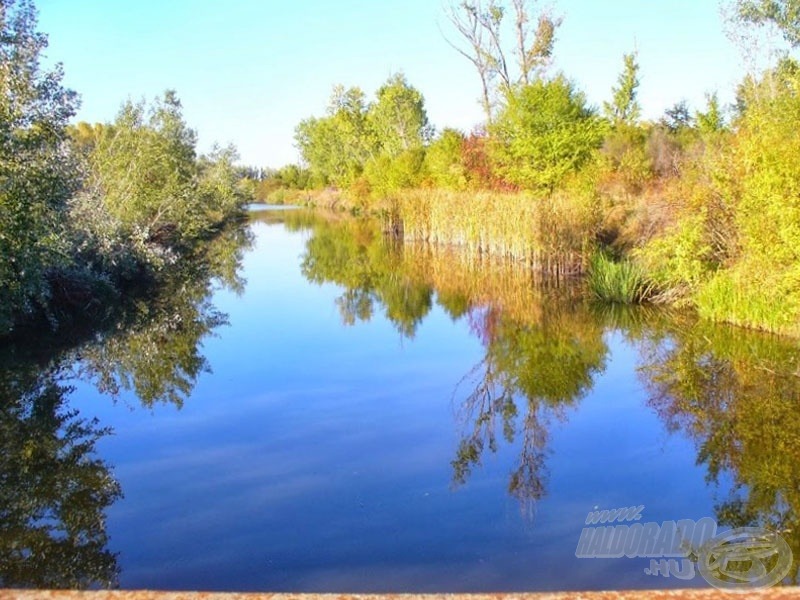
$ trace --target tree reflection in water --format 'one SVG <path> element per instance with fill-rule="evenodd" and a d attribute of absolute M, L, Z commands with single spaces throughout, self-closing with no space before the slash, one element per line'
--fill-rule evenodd
<path fill-rule="evenodd" d="M 198 255 L 185 262 L 162 281 L 155 298 L 133 300 L 121 309 L 113 321 L 72 333 L 84 338 L 68 347 L 40 331 L 35 346 L 20 340 L 4 345 L 0 361 L 0 573 L 0 587 L 75 588 L 112 588 L 118 585 L 119 569 L 116 556 L 109 548 L 105 511 L 123 494 L 109 464 L 97 456 L 96 443 L 112 431 L 68 406 L 72 380 L 93 380 L 100 391 L 114 395 L 124 390 L 134 390 L 144 407 L 166 401 L 180 406 L 192 391 L 198 375 L 210 367 L 200 351 L 201 341 L 227 320 L 208 300 L 219 284 L 236 291 L 244 287 L 238 273 L 243 252 L 250 243 L 250 234 L 242 226 L 223 231 Z"/>
<path fill-rule="evenodd" d="M 595 378 L 603 372 L 608 351 L 602 336 L 609 330 L 619 331 L 639 352 L 639 371 L 649 391 L 649 403 L 670 430 L 690 437 L 697 445 L 698 464 L 707 465 L 709 482 L 727 495 L 716 506 L 719 525 L 759 525 L 780 531 L 800 558 L 800 355 L 796 341 L 703 322 L 684 314 L 644 307 L 634 309 L 586 304 L 578 287 L 554 288 L 534 279 L 528 270 L 458 253 L 397 244 L 366 223 L 321 219 L 298 213 L 291 226 L 313 230 L 303 262 L 303 272 L 311 282 L 335 282 L 345 289 L 338 302 L 345 324 L 368 319 L 380 309 L 403 335 L 413 336 L 420 322 L 431 310 L 433 300 L 454 319 L 465 317 L 484 348 L 484 358 L 457 384 L 454 396 L 463 433 L 452 462 L 454 483 L 464 483 L 487 450 L 494 453 L 503 439 L 509 444 L 521 436 L 520 460 L 509 477 L 509 490 L 528 510 L 545 495 L 548 432 L 554 420 L 565 420 L 568 412 L 591 390 Z M 735 483 L 731 492 L 722 482 L 724 474 Z"/>
<path fill-rule="evenodd" d="M 39 372 L 34 365 L 14 371 L 3 371 L 0 375 L 0 514 L 0 583 L 1 587 L 84 588 L 92 586 L 115 587 L 118 574 L 116 556 L 108 550 L 104 511 L 121 496 L 120 485 L 113 479 L 110 465 L 96 457 L 95 443 L 110 431 L 101 427 L 95 419 L 87 419 L 65 407 L 71 389 L 60 381 L 62 373 L 57 367 Z"/>
<path fill-rule="evenodd" d="M 509 443 L 521 436 L 519 463 L 509 476 L 509 491 L 529 513 L 545 492 L 545 462 L 550 421 L 565 419 L 567 409 L 576 405 L 591 388 L 594 377 L 604 369 L 607 348 L 603 340 L 603 329 L 581 300 L 580 290 L 574 287 L 548 287 L 545 282 L 534 282 L 529 270 L 454 252 L 442 252 L 414 246 L 403 247 L 385 237 L 369 222 L 318 219 L 309 223 L 306 216 L 297 215 L 299 226 L 313 229 L 303 260 L 303 273 L 312 283 L 334 282 L 345 288 L 337 302 L 345 324 L 369 320 L 379 306 L 401 334 L 411 338 L 436 301 L 454 319 L 466 317 L 474 334 L 480 339 L 486 352 L 482 360 L 459 382 L 454 392 L 463 434 L 452 463 L 454 484 L 463 485 L 486 451 L 496 452 L 499 435 Z"/>
<path fill-rule="evenodd" d="M 789 544 L 795 557 L 792 581 L 797 584 L 800 555 L 800 361 L 797 341 L 684 318 L 662 320 L 650 328 L 642 343 L 642 364 L 640 371 L 650 393 L 649 402 L 671 431 L 688 436 L 696 444 L 698 464 L 706 465 L 709 482 L 726 491 L 714 509 L 719 524 L 733 527 L 756 526 L 779 532 Z M 734 484 L 729 490 L 721 485 L 725 478 Z"/>

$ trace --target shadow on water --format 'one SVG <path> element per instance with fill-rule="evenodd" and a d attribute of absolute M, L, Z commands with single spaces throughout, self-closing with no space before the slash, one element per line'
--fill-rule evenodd
<path fill-rule="evenodd" d="M 719 526 L 764 526 L 781 533 L 800 560 L 800 348 L 798 341 L 700 321 L 690 314 L 651 307 L 601 305 L 588 301 L 579 284 L 557 287 L 533 280 L 530 272 L 518 266 L 412 245 L 406 247 L 382 235 L 378 226 L 364 221 L 330 220 L 304 212 L 283 215 L 287 227 L 312 231 L 302 262 L 303 275 L 313 283 L 333 282 L 344 288 L 336 303 L 346 325 L 368 320 L 381 311 L 401 335 L 411 338 L 436 303 L 454 319 L 464 319 L 484 348 L 484 358 L 459 380 L 452 395 L 462 434 L 452 462 L 453 483 L 464 484 L 487 452 L 496 452 L 500 444 L 521 439 L 521 452 L 508 480 L 508 490 L 530 514 L 547 490 L 548 432 L 553 421 L 565 422 L 604 371 L 609 350 L 605 342 L 607 333 L 616 331 L 638 352 L 638 374 L 648 394 L 648 404 L 672 434 L 688 437 L 696 446 L 698 464 L 706 465 L 708 484 L 717 488 L 716 518 Z M 797 583 L 797 561 L 791 579 Z"/>
<path fill-rule="evenodd" d="M 116 319 L 96 331 L 77 331 L 57 339 L 48 339 L 50 333 L 42 331 L 33 344 L 11 343 L 0 349 L 0 587 L 75 588 L 112 588 L 118 585 L 117 555 L 108 549 L 105 510 L 123 495 L 120 485 L 114 478 L 111 466 L 97 455 L 96 443 L 113 431 L 68 406 L 75 380 L 92 381 L 99 390 L 113 397 L 128 389 L 134 392 L 144 407 L 165 401 L 180 406 L 191 393 L 198 376 L 210 367 L 200 352 L 200 342 L 226 321 L 225 315 L 215 310 L 209 299 L 219 285 L 240 292 L 245 284 L 238 274 L 243 253 L 250 243 L 250 233 L 240 227 L 224 231 L 202 251 L 168 274 L 154 298 L 134 300 L 119 309 Z"/>

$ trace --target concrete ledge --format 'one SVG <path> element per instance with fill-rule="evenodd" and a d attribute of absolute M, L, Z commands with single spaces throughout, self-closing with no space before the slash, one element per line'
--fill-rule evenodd
<path fill-rule="evenodd" d="M 0 590 L 0 599 L 29 600 L 235 600 L 512 600 L 717 600 L 724 599 L 789 600 L 800 599 L 800 587 L 784 587 L 740 593 L 725 592 L 713 589 L 657 591 L 653 590 L 595 592 L 473 594 L 385 594 L 369 595 L 325 594 L 218 593 L 186 592 L 126 591 L 99 591 L 93 592 L 38 590 Z"/>

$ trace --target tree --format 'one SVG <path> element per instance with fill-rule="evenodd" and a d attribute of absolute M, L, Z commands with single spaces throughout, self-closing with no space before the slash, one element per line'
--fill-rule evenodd
<path fill-rule="evenodd" d="M 61 261 L 62 249 L 55 234 L 61 221 L 59 214 L 67 200 L 76 190 L 78 183 L 66 142 L 66 123 L 75 114 L 78 104 L 78 95 L 62 86 L 63 72 L 60 64 L 48 72 L 40 66 L 40 55 L 47 45 L 47 36 L 36 31 L 36 13 L 31 1 L 0 0 L 0 333 L 8 330 L 17 316 L 29 313 L 46 302 L 48 295 L 47 275 L 49 270 Z"/>
<path fill-rule="evenodd" d="M 636 60 L 636 52 L 623 55 L 624 68 L 617 81 L 617 86 L 612 88 L 613 96 L 612 102 L 604 102 L 604 109 L 607 117 L 615 124 L 623 123 L 633 126 L 641 115 L 641 108 L 637 100 L 637 92 L 640 82 L 638 75 L 639 65 Z"/>
<path fill-rule="evenodd" d="M 714 134 L 722 131 L 725 127 L 725 123 L 723 113 L 719 101 L 717 92 L 706 96 L 707 102 L 706 110 L 698 112 L 695 117 L 695 120 L 701 133 L 705 135 Z"/>
<path fill-rule="evenodd" d="M 664 115 L 659 123 L 672 133 L 678 133 L 692 127 L 692 115 L 686 100 L 681 100 L 665 110 Z"/>
<path fill-rule="evenodd" d="M 375 141 L 369 127 L 367 115 L 368 109 L 363 91 L 357 87 L 346 89 L 342 86 L 336 86 L 333 91 L 326 117 L 305 119 L 297 127 L 295 133 L 295 141 L 305 161 L 315 175 L 327 182 L 341 186 L 348 186 L 362 173 L 364 165 L 369 158 L 375 154 Z"/>
<path fill-rule="evenodd" d="M 398 73 L 389 78 L 377 91 L 377 101 L 369 108 L 368 115 L 369 124 L 381 153 L 395 158 L 403 152 L 420 148 L 430 140 L 432 132 L 425 109 L 423 95 L 408 83 L 404 75 Z"/>
<path fill-rule="evenodd" d="M 736 15 L 742 22 L 758 25 L 772 24 L 777 27 L 785 39 L 792 47 L 800 46 L 800 0 L 735 0 Z"/>
<path fill-rule="evenodd" d="M 515 16 L 515 29 L 517 37 L 517 44 L 516 51 L 520 72 L 519 83 L 528 84 L 534 77 L 542 75 L 541 71 L 547 67 L 552 57 L 556 31 L 563 20 L 545 12 L 538 16 L 536 29 L 533 33 L 533 41 L 529 42 L 531 32 L 529 28 L 532 19 L 531 15 L 532 11 L 530 0 L 513 0 L 513 5 Z"/>
<path fill-rule="evenodd" d="M 149 107 L 143 101 L 135 103 L 129 101 L 124 104 L 112 126 L 105 128 L 89 157 L 88 193 L 101 200 L 107 211 L 129 231 L 160 243 L 196 239 L 239 210 L 245 199 L 237 190 L 238 178 L 233 163 L 237 158 L 235 148 L 216 150 L 201 160 L 196 155 L 196 133 L 185 122 L 180 101 L 174 91 L 167 91 Z"/>
<path fill-rule="evenodd" d="M 455 50 L 473 64 L 479 76 L 481 83 L 481 102 L 487 121 L 491 122 L 492 113 L 491 106 L 491 82 L 495 74 L 491 67 L 492 61 L 485 40 L 485 33 L 480 21 L 479 12 L 481 8 L 479 3 L 470 3 L 465 1 L 457 5 L 451 5 L 448 11 L 447 16 L 458 34 L 467 44 L 468 48 L 464 49 L 452 42 L 447 41 Z"/>
<path fill-rule="evenodd" d="M 574 85 L 561 75 L 551 80 L 537 80 L 526 86 L 508 91 L 505 104 L 490 132 L 494 138 L 490 146 L 492 156 L 500 172 L 508 181 L 523 187 L 551 192 L 570 173 L 575 171 L 586 162 L 603 141 L 604 127 L 594 110 L 587 105 L 584 95 L 575 89 Z"/>
<path fill-rule="evenodd" d="M 508 8 L 496 0 L 490 0 L 484 5 L 481 0 L 472 0 L 449 6 L 447 16 L 458 34 L 466 43 L 466 48 L 449 41 L 451 46 L 474 65 L 480 77 L 482 90 L 482 104 L 488 123 L 492 123 L 492 95 L 498 91 L 503 94 L 515 84 L 528 84 L 535 78 L 542 75 L 542 70 L 548 65 L 552 55 L 556 31 L 562 20 L 543 12 L 535 19 L 537 26 L 531 41 L 530 24 L 533 20 L 534 0 L 512 0 L 516 45 L 510 52 L 503 38 L 503 24 Z M 513 76 L 508 56 L 512 52 L 517 55 L 517 77 Z M 493 89 L 493 82 L 499 78 L 500 82 L 499 90 Z"/>
<path fill-rule="evenodd" d="M 194 219 L 192 212 L 194 185 L 197 175 L 195 150 L 196 134 L 183 121 L 180 102 L 174 92 L 168 90 L 149 110 L 144 102 L 134 103 L 129 101 L 124 104 L 113 125 L 113 135 L 103 136 L 90 157 L 90 190 L 102 199 L 108 211 L 128 227 L 141 229 L 146 236 L 151 236 L 163 227 L 179 225 L 186 230 Z"/>

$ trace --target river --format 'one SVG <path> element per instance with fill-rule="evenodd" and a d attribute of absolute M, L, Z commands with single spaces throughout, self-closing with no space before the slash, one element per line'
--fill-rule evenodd
<path fill-rule="evenodd" d="M 402 247 L 369 224 L 293 211 L 254 212 L 247 237 L 240 232 L 220 239 L 201 263 L 152 302 L 137 302 L 114 330 L 73 340 L 35 340 L 2 349 L 0 434 L 4 443 L 0 487 L 0 579 L 5 586 L 349 592 L 454 592 L 653 588 L 708 586 L 703 578 L 648 573 L 650 557 L 590 558 L 575 556 L 589 514 L 596 510 L 637 507 L 640 523 L 712 519 L 722 528 L 749 525 L 777 529 L 800 559 L 800 383 L 797 342 L 700 321 L 690 314 L 646 308 L 628 309 L 591 303 L 578 285 L 551 285 L 518 266 L 416 246 Z M 797 562 L 785 581 L 797 580 Z"/>

